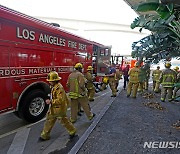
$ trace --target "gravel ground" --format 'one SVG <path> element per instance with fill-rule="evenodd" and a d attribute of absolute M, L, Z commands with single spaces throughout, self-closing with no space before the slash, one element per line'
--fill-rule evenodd
<path fill-rule="evenodd" d="M 172 154 L 176 154 L 180 153 L 180 129 L 173 128 L 173 124 L 180 120 L 180 102 L 171 102 L 173 103 L 166 102 L 161 103 L 160 101 L 160 94 L 146 95 L 140 95 L 135 99 L 126 97 L 126 91 L 122 90 L 103 117 L 86 141 L 77 154 L 132 154 L 149 153 L 165 154 L 163 153 Z M 177 143 L 179 148 L 147 148 L 149 147 L 144 148 L 144 142 L 156 142 L 154 147 L 158 147 L 158 142 L 172 142 Z M 151 103 L 159 103 L 154 105 L 160 105 L 160 107 L 153 108 L 153 104 L 151 108 L 146 104 Z M 171 147 L 169 143 L 167 147 Z"/>

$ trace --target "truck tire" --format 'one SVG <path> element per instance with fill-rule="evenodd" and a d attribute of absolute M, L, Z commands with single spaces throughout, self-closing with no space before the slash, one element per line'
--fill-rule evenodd
<path fill-rule="evenodd" d="M 25 97 L 22 101 L 19 111 L 19 116 L 24 120 L 31 123 L 38 121 L 43 118 L 46 114 L 48 109 L 48 105 L 45 102 L 46 97 L 45 92 L 39 89 L 31 91 L 25 96 Z"/>

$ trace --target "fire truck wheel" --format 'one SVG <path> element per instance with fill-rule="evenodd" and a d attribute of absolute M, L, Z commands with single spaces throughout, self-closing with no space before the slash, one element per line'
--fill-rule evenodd
<path fill-rule="evenodd" d="M 45 102 L 46 97 L 45 93 L 41 90 L 37 89 L 38 90 L 34 90 L 30 92 L 29 92 L 23 100 L 22 105 L 20 108 L 20 110 L 19 114 L 21 118 L 28 122 L 35 122 L 41 119 L 45 116 L 48 109 L 48 105 Z"/>

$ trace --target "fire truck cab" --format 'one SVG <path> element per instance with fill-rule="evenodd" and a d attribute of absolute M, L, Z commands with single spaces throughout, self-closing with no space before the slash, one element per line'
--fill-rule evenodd
<path fill-rule="evenodd" d="M 102 83 L 103 78 L 107 73 L 108 75 L 108 68 L 110 65 L 111 50 L 111 46 L 105 46 L 95 42 L 93 42 L 93 54 L 92 58 L 93 62 L 92 60 L 93 68 L 94 68 L 93 73 L 95 76 L 96 77 L 95 80 L 94 84 L 96 88 L 96 92 L 100 91 L 100 86 Z"/>
<path fill-rule="evenodd" d="M 82 63 L 85 70 L 90 65 L 92 65 L 92 57 L 95 51 L 94 48 L 98 45 L 93 42 L 70 33 L 62 30 L 61 29 L 50 24 L 0 5 L 0 79 L 0 113 L 11 111 L 15 112 L 17 116 L 29 122 L 34 122 L 39 120 L 44 117 L 48 109 L 48 106 L 45 102 L 46 96 L 50 93 L 50 89 L 46 80 L 48 72 L 57 71 L 62 78 L 61 83 L 67 91 L 66 84 L 68 76 L 74 69 L 74 65 L 78 62 Z M 98 64 L 97 70 L 101 69 Z M 102 48 L 104 46 L 99 44 Z"/>
<path fill-rule="evenodd" d="M 98 45 L 94 43 L 93 46 L 93 68 L 95 68 L 94 72 L 97 76 L 101 76 L 102 74 L 102 76 L 107 73 L 106 71 L 107 68 L 110 64 L 111 51 L 111 47 L 107 46 L 100 45 L 100 44 Z"/>

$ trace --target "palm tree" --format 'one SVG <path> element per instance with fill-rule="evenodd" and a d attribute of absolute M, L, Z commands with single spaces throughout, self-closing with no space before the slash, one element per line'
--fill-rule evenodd
<path fill-rule="evenodd" d="M 140 27 L 140 32 L 144 29 L 149 29 L 152 33 L 152 34 L 132 44 L 132 56 L 135 57 L 140 57 L 140 59 L 145 58 L 152 61 L 153 62 L 157 63 L 159 60 L 164 59 L 168 59 L 174 57 L 179 57 L 180 55 L 180 32 L 179 13 L 179 9 L 175 8 L 173 4 L 165 4 L 154 2 L 151 2 L 147 3 L 143 3 L 133 8 L 137 11 L 140 12 L 157 12 L 155 13 L 142 15 L 136 18 L 131 25 L 132 30 L 133 29 L 137 27 Z"/>

